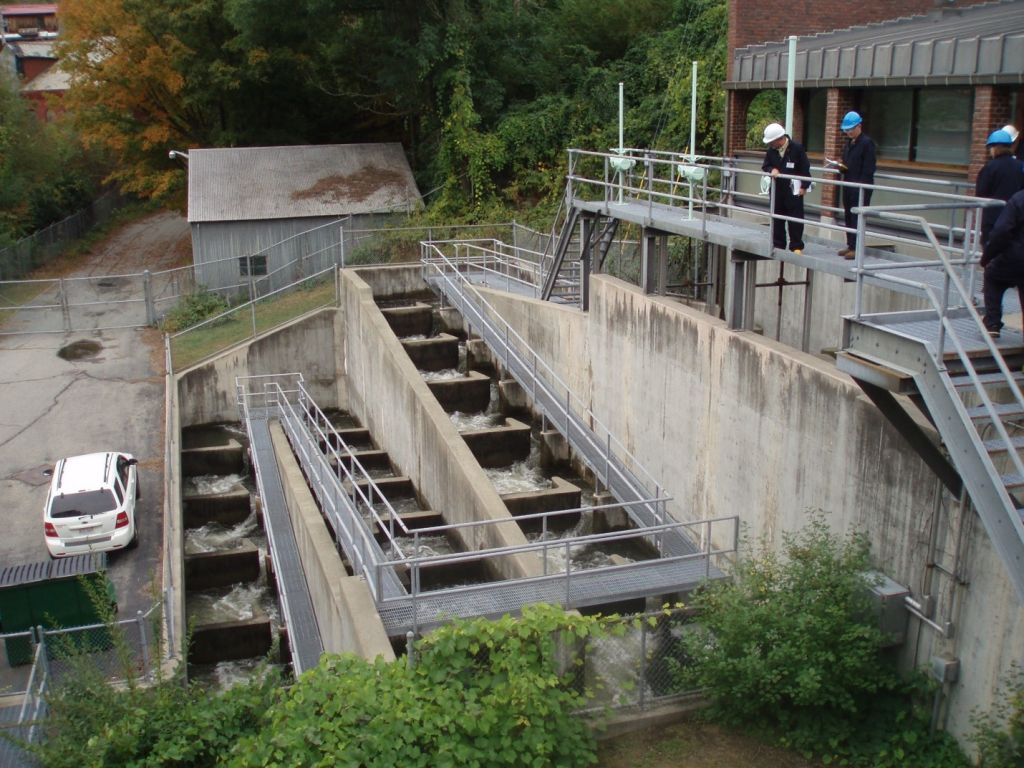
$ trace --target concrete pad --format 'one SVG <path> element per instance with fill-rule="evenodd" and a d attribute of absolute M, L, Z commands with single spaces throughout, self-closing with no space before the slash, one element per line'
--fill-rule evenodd
<path fill-rule="evenodd" d="M 250 619 L 201 625 L 193 627 L 188 654 L 189 663 L 203 664 L 265 656 L 270 650 L 272 645 L 271 621 L 266 617 L 257 617 Z"/>
<path fill-rule="evenodd" d="M 417 303 L 411 306 L 403 307 L 384 308 L 380 310 L 391 329 L 399 338 L 417 335 L 428 336 L 432 333 L 433 319 L 433 310 L 429 304 Z"/>
<path fill-rule="evenodd" d="M 219 494 L 184 496 L 182 500 L 184 527 L 189 528 L 196 528 L 211 522 L 233 525 L 244 521 L 252 511 L 249 491 L 242 489 Z"/>
<path fill-rule="evenodd" d="M 184 557 L 186 591 L 193 591 L 228 586 L 239 583 L 256 581 L 260 574 L 260 557 L 259 548 L 247 541 L 236 549 L 191 554 Z"/>
<path fill-rule="evenodd" d="M 504 425 L 476 430 L 468 430 L 461 433 L 467 444 L 482 467 L 488 468 L 503 467 L 525 459 L 529 456 L 531 447 L 531 430 L 530 426 L 514 419 L 507 419 Z"/>
<path fill-rule="evenodd" d="M 185 476 L 240 474 L 245 473 L 245 450 L 241 444 L 234 440 L 229 440 L 228 444 L 221 446 L 211 446 L 185 449 L 181 450 L 181 472 Z"/>
<path fill-rule="evenodd" d="M 578 486 L 557 476 L 552 476 L 552 488 L 531 491 L 503 494 L 502 498 L 512 515 L 518 516 L 580 508 L 582 492 Z M 561 531 L 574 526 L 581 516 L 577 513 L 572 515 L 564 515 L 548 518 L 547 530 Z M 520 526 L 527 531 L 542 530 L 542 518 L 529 520 L 519 520 Z"/>

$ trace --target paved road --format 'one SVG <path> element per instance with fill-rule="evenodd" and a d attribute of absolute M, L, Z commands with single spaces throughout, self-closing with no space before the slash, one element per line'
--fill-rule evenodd
<path fill-rule="evenodd" d="M 164 456 L 164 363 L 161 335 L 154 329 L 121 330 L 0 336 L 0 499 L 0 566 L 48 559 L 42 533 L 42 510 L 50 478 L 43 474 L 62 456 L 105 450 L 125 450 L 139 458 L 142 496 L 138 509 L 140 548 L 111 555 L 110 573 L 118 593 L 119 612 L 126 617 L 153 604 L 153 584 L 159 584 L 161 570 Z M 180 215 L 161 212 L 129 224 L 75 263 L 62 265 L 62 277 L 167 269 L 188 258 L 188 225 Z M 65 359 L 57 353 L 79 341 L 93 348 L 81 357 Z"/>

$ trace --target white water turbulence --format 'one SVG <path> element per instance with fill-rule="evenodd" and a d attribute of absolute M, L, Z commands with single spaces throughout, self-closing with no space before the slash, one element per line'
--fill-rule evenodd
<path fill-rule="evenodd" d="M 266 616 L 270 618 L 273 626 L 279 623 L 278 608 L 272 591 L 268 589 L 262 576 L 257 582 L 236 584 L 228 590 L 212 590 L 189 593 L 187 604 L 188 620 L 199 625 L 252 619 L 257 616 Z"/>
<path fill-rule="evenodd" d="M 429 337 L 423 334 L 413 334 L 406 336 L 400 337 L 400 341 L 418 341 L 425 340 Z"/>
<path fill-rule="evenodd" d="M 259 529 L 256 513 L 251 513 L 244 521 L 232 526 L 214 522 L 208 523 L 198 528 L 185 530 L 184 539 L 185 555 L 198 554 L 222 550 L 230 550 L 241 546 L 243 540 L 248 539 L 262 550 L 265 549 L 265 537 Z"/>
<path fill-rule="evenodd" d="M 280 669 L 282 665 L 270 664 L 264 659 L 256 658 L 239 660 L 225 661 L 212 665 L 192 665 L 189 672 L 189 679 L 209 688 L 220 690 L 227 690 L 239 684 L 247 683 L 263 676 L 276 669 Z"/>
<path fill-rule="evenodd" d="M 451 380 L 465 377 L 465 374 L 456 368 L 451 368 L 438 371 L 420 371 L 421 375 L 426 382 L 435 381 Z"/>
<path fill-rule="evenodd" d="M 245 489 L 245 478 L 237 473 L 229 475 L 202 475 L 185 477 L 183 483 L 183 496 L 199 496 L 216 495 Z"/>
<path fill-rule="evenodd" d="M 414 547 L 414 536 L 403 536 L 395 540 L 406 558 L 420 558 L 454 554 L 456 551 L 447 537 L 442 534 L 426 535 L 416 537 Z M 392 549 L 387 549 L 387 556 L 389 560 L 399 559 L 397 553 Z"/>
<path fill-rule="evenodd" d="M 500 413 L 477 413 L 467 414 L 459 411 L 455 411 L 450 414 L 450 418 L 453 423 L 459 432 L 477 430 L 490 428 L 498 426 L 502 423 L 503 419 Z"/>
<path fill-rule="evenodd" d="M 492 468 L 484 470 L 494 485 L 499 494 L 543 490 L 552 487 L 551 480 L 541 468 L 539 444 L 536 440 L 531 440 L 531 450 L 527 458 L 506 467 Z"/>

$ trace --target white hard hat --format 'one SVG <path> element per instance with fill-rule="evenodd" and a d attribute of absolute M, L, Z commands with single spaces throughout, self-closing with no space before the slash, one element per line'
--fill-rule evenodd
<path fill-rule="evenodd" d="M 782 125 L 775 123 L 770 123 L 764 130 L 763 143 L 768 144 L 784 136 L 786 132 Z"/>
<path fill-rule="evenodd" d="M 1011 138 L 1011 142 L 1016 141 L 1018 137 L 1019 133 L 1017 129 L 1011 124 L 1007 124 L 1000 129 L 1009 134 Z"/>

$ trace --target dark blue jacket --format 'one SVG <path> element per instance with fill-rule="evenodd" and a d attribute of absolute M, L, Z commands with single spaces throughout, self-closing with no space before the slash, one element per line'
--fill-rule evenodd
<path fill-rule="evenodd" d="M 1000 214 L 990 234 L 984 249 L 984 253 L 982 261 L 986 264 L 997 257 L 1001 257 L 1024 268 L 1024 189 L 1012 196 Z"/>
<path fill-rule="evenodd" d="M 763 171 L 770 172 L 772 168 L 777 168 L 781 174 L 795 176 L 806 177 L 806 181 L 799 181 L 801 188 L 809 189 L 811 185 L 811 179 L 810 162 L 804 147 L 790 138 L 783 154 L 773 148 L 768 148 L 762 167 Z M 802 198 L 792 193 L 792 179 L 775 179 L 776 184 L 775 199 L 777 208 L 790 209 L 795 205 L 802 205 Z"/>
<path fill-rule="evenodd" d="M 843 174 L 844 181 L 866 184 L 873 184 L 876 170 L 876 150 L 874 142 L 866 133 L 862 132 L 856 140 L 848 139 L 843 151 L 842 163 L 847 167 Z"/>
<path fill-rule="evenodd" d="M 1011 155 L 999 155 L 989 160 L 979 173 L 975 185 L 976 196 L 1007 201 L 1017 192 L 1024 188 L 1024 173 L 1018 160 Z M 997 207 L 986 207 L 982 214 L 982 243 L 986 241 L 1003 208 Z"/>

